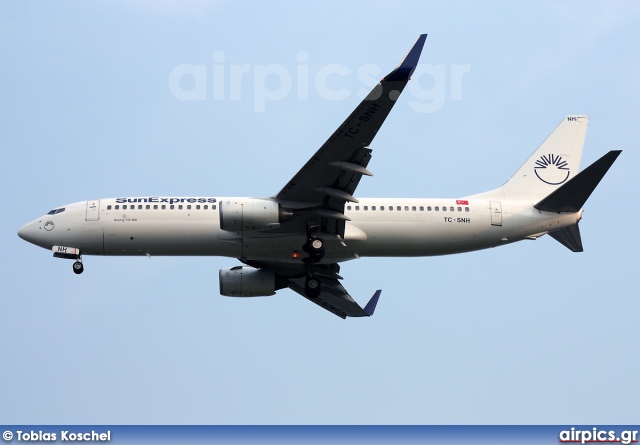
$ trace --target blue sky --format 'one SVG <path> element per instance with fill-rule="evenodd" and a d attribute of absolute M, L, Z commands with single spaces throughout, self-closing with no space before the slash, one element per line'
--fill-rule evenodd
<path fill-rule="evenodd" d="M 0 234 L 4 252 L 0 299 L 0 418 L 3 423 L 341 424 L 638 423 L 639 328 L 637 209 L 634 194 L 639 188 L 637 112 L 640 41 L 640 5 L 636 2 L 207 2 L 139 1 L 89 2 L 7 2 L 0 3 L 0 132 L 4 158 L 0 168 L 5 204 Z M 581 229 L 586 252 L 574 254 L 550 238 L 457 256 L 404 259 L 363 259 L 342 265 L 346 288 L 363 304 L 376 289 L 384 289 L 375 317 L 342 321 L 286 289 L 271 298 L 231 299 L 218 295 L 217 270 L 239 263 L 230 258 L 85 258 L 85 274 L 73 275 L 71 264 L 17 238 L 18 227 L 59 205 L 102 197 L 133 196 L 272 196 L 282 187 L 359 103 L 359 92 L 370 87 L 358 71 L 387 73 L 394 68 L 421 33 L 429 33 L 413 91 L 406 90 L 373 143 L 372 178 L 363 178 L 356 194 L 361 197 L 457 197 L 501 186 L 566 114 L 591 115 L 582 164 L 583 168 L 611 149 L 625 150 L 586 205 Z M 188 74 L 172 84 L 172 74 L 186 65 L 205 73 L 204 85 Z M 192 92 L 204 87 L 204 98 L 187 101 L 175 91 Z M 226 74 L 224 85 L 213 81 L 216 68 Z M 244 78 L 231 72 L 248 66 Z M 330 93 L 338 91 L 346 97 L 333 101 Z M 267 69 L 280 73 L 260 78 Z"/>

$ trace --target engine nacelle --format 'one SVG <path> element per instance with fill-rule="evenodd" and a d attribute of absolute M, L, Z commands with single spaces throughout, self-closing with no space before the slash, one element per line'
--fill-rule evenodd
<path fill-rule="evenodd" d="M 220 226 L 222 230 L 235 232 L 250 231 L 257 231 L 278 228 L 282 222 L 290 220 L 293 216 L 292 212 L 284 209 L 276 202 L 268 199 L 246 198 L 232 199 L 220 202 Z"/>
<path fill-rule="evenodd" d="M 221 269 L 219 273 L 220 294 L 225 296 L 238 297 L 248 297 L 267 296 L 274 295 L 276 290 L 275 273 L 272 271 L 262 270 L 247 266 L 238 266 L 234 267 Z"/>

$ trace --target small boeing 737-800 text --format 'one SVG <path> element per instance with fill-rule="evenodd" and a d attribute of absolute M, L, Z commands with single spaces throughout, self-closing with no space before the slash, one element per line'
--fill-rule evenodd
<path fill-rule="evenodd" d="M 355 198 L 354 193 L 362 176 L 373 176 L 368 167 L 372 151 L 370 144 L 408 82 L 417 65 L 426 37 L 422 34 L 400 65 L 380 82 L 279 193 L 268 198 L 228 197 L 172 197 L 150 196 L 90 200 L 58 207 L 20 228 L 18 234 L 23 239 L 53 252 L 53 257 L 73 259 L 73 272 L 83 273 L 82 257 L 88 255 L 206 255 L 236 258 L 244 264 L 220 270 L 220 293 L 226 296 L 241 297 L 268 296 L 287 287 L 341 318 L 372 316 L 380 294 L 378 289 L 363 309 L 340 284 L 339 263 L 361 257 L 389 257 L 445 255 L 495 247 L 548 234 L 574 252 L 583 251 L 578 223 L 581 219 L 583 205 L 621 152 L 612 150 L 578 174 L 588 120 L 588 116 L 568 115 L 506 183 L 497 189 L 479 194 L 449 199 Z"/>

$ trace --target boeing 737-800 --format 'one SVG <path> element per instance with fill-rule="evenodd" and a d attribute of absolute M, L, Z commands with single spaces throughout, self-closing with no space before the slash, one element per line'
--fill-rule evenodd
<path fill-rule="evenodd" d="M 426 37 L 422 34 L 400 65 L 382 80 L 278 194 L 266 198 L 145 196 L 90 200 L 58 207 L 20 228 L 18 234 L 21 238 L 53 252 L 54 257 L 74 259 L 73 271 L 78 274 L 83 272 L 82 257 L 88 255 L 183 255 L 207 255 L 237 258 L 243 265 L 222 269 L 219 274 L 221 295 L 237 297 L 269 296 L 287 287 L 342 318 L 372 316 L 380 294 L 378 289 L 363 309 L 340 284 L 339 263 L 361 257 L 427 256 L 460 253 L 499 246 L 548 234 L 574 252 L 583 251 L 578 227 L 583 205 L 620 153 L 612 150 L 583 171 L 578 172 L 588 121 L 588 116 L 568 115 L 503 186 L 489 192 L 449 199 L 403 199 L 379 198 L 355 199 L 354 194 L 362 176 L 373 176 L 367 168 L 372 154 L 371 143 L 416 68 Z"/>

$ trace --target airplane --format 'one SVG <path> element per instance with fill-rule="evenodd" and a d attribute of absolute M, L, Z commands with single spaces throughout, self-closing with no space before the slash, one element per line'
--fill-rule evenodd
<path fill-rule="evenodd" d="M 363 308 L 340 285 L 340 262 L 366 257 L 413 257 L 455 254 L 500 246 L 523 240 L 535 240 L 547 234 L 574 252 L 583 252 L 578 224 L 582 217 L 584 204 L 621 152 L 612 150 L 582 171 L 578 172 L 589 117 L 582 115 L 568 115 L 505 184 L 491 191 L 456 198 L 418 199 L 380 198 L 355 198 L 354 193 L 362 177 L 373 175 L 367 168 L 372 156 L 371 143 L 417 66 L 427 35 L 423 33 L 398 66 L 383 78 L 311 158 L 275 196 L 263 198 L 242 197 L 148 196 L 88 200 L 58 207 L 21 227 L 17 233 L 22 239 L 53 252 L 54 257 L 74 260 L 73 271 L 79 275 L 84 269 L 82 258 L 87 255 L 129 256 L 223 256 L 237 259 L 243 264 L 219 270 L 220 294 L 232 297 L 269 296 L 286 287 L 341 318 L 373 316 L 381 291 L 377 290 Z"/>

